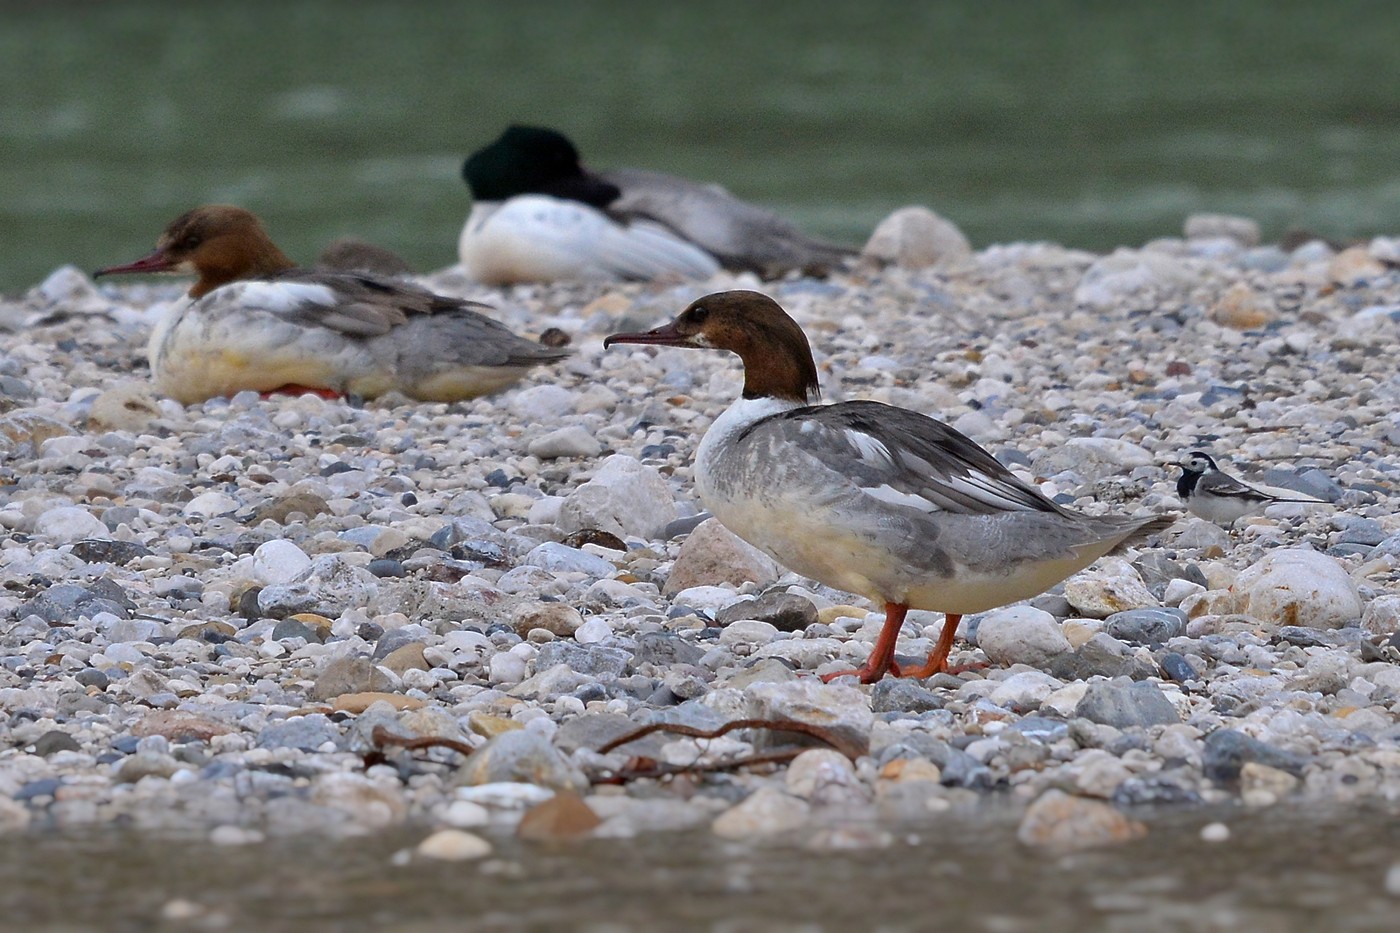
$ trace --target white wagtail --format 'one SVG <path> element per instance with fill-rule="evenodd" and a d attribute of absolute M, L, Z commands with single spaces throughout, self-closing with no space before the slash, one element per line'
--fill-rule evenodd
<path fill-rule="evenodd" d="M 1189 512 L 1201 518 L 1227 526 L 1242 517 L 1260 512 L 1270 504 L 1282 502 L 1317 503 L 1322 500 L 1304 496 L 1284 497 L 1250 486 L 1220 470 L 1212 457 L 1201 451 L 1191 451 L 1183 460 L 1170 464 L 1181 468 L 1183 472 L 1177 482 L 1177 492 Z"/>

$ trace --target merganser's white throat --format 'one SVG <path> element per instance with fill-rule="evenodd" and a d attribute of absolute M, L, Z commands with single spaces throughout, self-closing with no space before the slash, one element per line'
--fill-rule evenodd
<path fill-rule="evenodd" d="M 717 477 L 723 475 L 726 469 L 725 461 L 738 437 L 747 429 L 766 418 L 802 407 L 800 403 L 769 397 L 750 399 L 739 397 L 708 428 L 697 449 L 695 457 L 694 475 L 699 495 L 706 508 L 718 517 L 732 510 L 730 505 L 736 498 L 727 491 L 731 484 L 718 482 Z M 729 527 L 729 522 L 721 517 L 721 522 Z"/>

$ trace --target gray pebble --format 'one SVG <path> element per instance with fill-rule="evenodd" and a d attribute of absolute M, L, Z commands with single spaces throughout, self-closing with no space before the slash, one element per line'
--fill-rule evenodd
<path fill-rule="evenodd" d="M 1158 662 L 1166 676 L 1176 683 L 1184 683 L 1199 679 L 1199 675 L 1194 666 L 1182 654 L 1175 652 L 1168 652 L 1163 654 L 1158 658 Z"/>
<path fill-rule="evenodd" d="M 1159 646 L 1171 639 L 1184 634 L 1187 620 L 1186 613 L 1178 608 L 1165 607 L 1135 609 L 1112 614 L 1104 621 L 1104 633 L 1132 645 Z"/>
<path fill-rule="evenodd" d="M 105 689 L 109 684 L 109 676 L 103 671 L 96 668 L 87 668 L 78 672 L 75 676 L 75 680 L 84 686 Z"/>
<path fill-rule="evenodd" d="M 292 748 L 307 751 L 314 751 L 327 743 L 338 745 L 341 740 L 341 731 L 323 714 L 309 714 L 271 723 L 258 732 L 256 743 L 259 748 Z"/>
<path fill-rule="evenodd" d="M 297 620 L 285 618 L 277 622 L 272 631 L 270 637 L 274 640 L 278 641 L 297 638 L 303 639 L 308 643 L 314 643 L 320 641 L 317 629 Z"/>
<path fill-rule="evenodd" d="M 1175 709 L 1154 683 L 1132 682 L 1122 678 L 1109 681 L 1091 682 L 1087 691 L 1076 707 L 1075 716 L 1120 729 L 1175 723 L 1180 721 Z"/>
<path fill-rule="evenodd" d="M 381 578 L 400 578 L 406 576 L 406 571 L 402 562 L 398 560 L 386 558 L 379 558 L 369 562 L 367 568 L 372 575 Z"/>
<path fill-rule="evenodd" d="M 536 660 L 536 670 L 544 670 L 559 664 L 565 664 L 572 670 L 583 675 L 620 677 L 631 661 L 631 655 L 624 649 L 599 645 L 580 645 L 561 640 L 542 645 Z"/>
<path fill-rule="evenodd" d="M 680 664 L 689 665 L 698 664 L 708 650 L 674 634 L 659 632 L 650 632 L 639 637 L 633 663 L 637 665 L 648 663 L 659 666 L 670 667 Z"/>
<path fill-rule="evenodd" d="M 894 712 L 908 714 L 915 714 L 931 710 L 942 709 L 945 705 L 945 699 L 913 681 L 895 678 L 885 678 L 874 685 L 871 692 L 872 710 L 877 713 Z"/>
<path fill-rule="evenodd" d="M 715 622 L 722 626 L 744 619 L 751 619 L 769 623 L 780 631 L 789 632 L 799 632 L 816 623 L 818 618 L 817 608 L 810 600 L 795 594 L 779 591 L 768 591 L 755 600 L 745 600 L 725 607 L 716 613 Z"/>
<path fill-rule="evenodd" d="M 1139 657 L 1132 648 L 1105 632 L 1099 632 L 1074 651 L 1054 657 L 1047 668 L 1048 672 L 1062 680 L 1085 680 L 1096 675 L 1111 677 L 1128 677 L 1138 681 L 1157 675 L 1157 666 L 1150 660 Z"/>
<path fill-rule="evenodd" d="M 1218 783 L 1231 783 L 1238 780 L 1244 763 L 1253 762 L 1286 771 L 1300 776 L 1308 761 L 1305 757 L 1262 742 L 1234 729 L 1217 729 L 1205 738 L 1202 766 L 1205 777 Z"/>
<path fill-rule="evenodd" d="M 41 757 L 47 757 L 57 752 L 64 751 L 81 751 L 81 745 L 69 734 L 60 730 L 51 730 L 40 737 L 33 745 L 33 753 Z"/>

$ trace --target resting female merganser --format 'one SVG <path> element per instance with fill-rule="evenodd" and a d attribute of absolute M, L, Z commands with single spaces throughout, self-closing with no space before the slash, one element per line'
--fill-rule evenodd
<path fill-rule="evenodd" d="M 168 272 L 198 275 L 188 294 L 156 327 L 147 346 L 151 371 L 158 389 L 186 405 L 248 389 L 261 392 L 314 392 L 330 397 L 347 394 L 369 398 L 395 390 L 418 400 L 451 402 L 490 393 L 516 382 L 532 366 L 561 359 L 568 354 L 527 340 L 471 309 L 488 307 L 475 302 L 441 296 L 404 281 L 365 274 L 296 268 L 269 238 L 256 215 L 238 207 L 208 204 L 182 215 L 165 228 L 153 253 L 133 263 L 100 270 L 95 275 Z"/>
<path fill-rule="evenodd" d="M 981 447 L 945 424 L 918 413 L 869 400 L 817 406 L 818 373 L 804 332 L 770 297 L 751 291 L 726 291 L 698 299 L 669 324 L 644 333 L 610 335 L 603 345 L 618 343 L 723 349 L 737 354 L 745 365 L 743 394 L 710 426 L 696 452 L 694 474 L 701 500 L 721 523 L 789 568 L 833 587 L 861 594 L 885 605 L 886 621 L 868 661 L 859 669 L 826 675 L 825 680 L 851 673 L 870 684 L 886 673 L 923 678 L 944 670 L 960 617 L 1034 596 L 1128 541 L 1167 526 L 1170 517 L 1087 516 L 1063 508 L 1011 473 Z M 902 669 L 894 660 L 896 640 L 910 607 L 945 612 L 943 632 L 925 665 Z"/>
<path fill-rule="evenodd" d="M 1181 468 L 1183 472 L 1177 482 L 1177 492 L 1189 512 L 1205 520 L 1228 526 L 1240 518 L 1259 513 L 1268 505 L 1284 502 L 1318 504 L 1321 500 L 1308 497 L 1285 497 L 1248 485 L 1220 470 L 1211 456 L 1201 451 L 1192 451 L 1182 461 L 1170 464 Z"/>
<path fill-rule="evenodd" d="M 722 268 L 753 271 L 772 278 L 794 269 L 822 273 L 855 255 L 853 250 L 811 239 L 771 212 L 738 199 L 720 187 L 661 173 L 629 169 L 593 173 L 580 165 L 578 151 L 564 135 L 550 129 L 512 125 L 499 139 L 468 157 L 462 170 L 475 202 L 459 241 L 459 255 L 467 273 L 479 281 L 495 285 L 530 281 L 652 279 L 668 275 L 705 279 Z"/>

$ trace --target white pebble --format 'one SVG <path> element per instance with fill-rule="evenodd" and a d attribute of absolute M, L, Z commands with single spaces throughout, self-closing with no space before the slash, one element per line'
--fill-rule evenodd
<path fill-rule="evenodd" d="M 449 861 L 461 861 L 481 858 L 489 854 L 492 850 L 490 843 L 479 836 L 456 829 L 445 829 L 434 833 L 422 841 L 417 848 L 418 854 L 424 857 Z"/>
<path fill-rule="evenodd" d="M 585 644 L 597 643 L 611 636 L 612 630 L 609 624 L 602 618 L 595 617 L 586 621 L 575 630 L 573 637 L 578 643 Z"/>
<path fill-rule="evenodd" d="M 467 800 L 453 800 L 443 814 L 443 820 L 451 826 L 458 828 L 468 828 L 482 826 L 489 824 L 491 820 L 490 812 L 483 805 Z"/>
<path fill-rule="evenodd" d="M 111 537 L 107 528 L 100 520 L 83 508 L 75 506 L 65 506 L 47 510 L 35 521 L 35 532 L 40 536 L 50 539 L 56 543 L 69 543 L 94 538 L 107 539 Z"/>
<path fill-rule="evenodd" d="M 214 828 L 211 832 L 209 839 L 212 844 L 218 846 L 240 846 L 262 842 L 265 838 L 264 834 L 258 830 L 225 824 Z"/>
<path fill-rule="evenodd" d="M 1221 822 L 1212 822 L 1202 827 L 1200 831 L 1200 837 L 1203 841 L 1213 843 L 1219 843 L 1227 841 L 1230 838 L 1231 832 L 1228 826 Z"/>
<path fill-rule="evenodd" d="M 492 656 L 489 666 L 489 675 L 491 684 L 515 684 L 525 679 L 527 667 L 527 661 L 509 652 L 499 652 Z"/>
<path fill-rule="evenodd" d="M 262 543 L 253 553 L 253 576 L 261 585 L 288 584 L 308 569 L 311 565 L 311 559 L 300 547 L 289 541 L 278 539 Z"/>
<path fill-rule="evenodd" d="M 1396 897 L 1400 897 L 1400 862 L 1395 862 L 1388 868 L 1384 881 L 1384 886 L 1386 893 Z"/>

